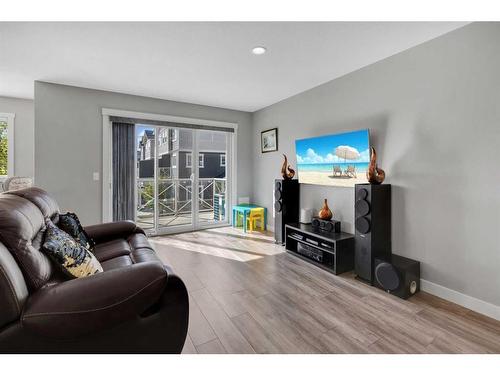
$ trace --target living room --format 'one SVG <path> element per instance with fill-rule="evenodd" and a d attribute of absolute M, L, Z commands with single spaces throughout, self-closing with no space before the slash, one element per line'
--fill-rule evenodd
<path fill-rule="evenodd" d="M 462 22 L 459 17 L 392 21 L 351 19 L 320 22 L 244 21 L 220 22 L 74 22 L 22 22 L 0 21 L 0 45 L 5 52 L 0 65 L 0 178 L 3 188 L 0 197 L 0 301 L 0 354 L 180 354 L 191 359 L 190 354 L 256 354 L 343 354 L 346 367 L 355 354 L 378 354 L 390 364 L 398 353 L 425 363 L 427 357 L 412 354 L 495 354 L 478 358 L 498 364 L 500 341 L 499 221 L 498 172 L 500 34 L 500 22 Z M 287 356 L 300 368 L 323 356 L 303 357 Z M 447 356 L 436 356 L 436 365 L 453 366 Z M 370 367 L 370 356 L 357 356 L 361 362 Z"/>

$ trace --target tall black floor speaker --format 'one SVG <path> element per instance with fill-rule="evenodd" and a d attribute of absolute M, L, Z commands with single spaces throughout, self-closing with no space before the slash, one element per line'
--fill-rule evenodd
<path fill-rule="evenodd" d="M 274 194 L 275 226 L 274 228 L 275 232 L 275 239 L 276 243 L 284 244 L 285 240 L 285 224 L 298 223 L 299 219 L 299 212 L 300 186 L 298 180 L 286 180 L 276 179 L 274 185 Z"/>
<path fill-rule="evenodd" d="M 390 256 L 392 252 L 391 239 L 391 184 L 374 185 L 370 184 L 355 184 L 355 272 L 359 278 L 373 284 L 373 270 L 375 257 L 381 257 Z"/>

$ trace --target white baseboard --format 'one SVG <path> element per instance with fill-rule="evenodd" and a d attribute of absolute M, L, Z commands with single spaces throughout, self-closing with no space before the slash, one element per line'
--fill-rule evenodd
<path fill-rule="evenodd" d="M 421 279 L 421 290 L 462 306 L 474 311 L 495 319 L 500 321 L 500 306 L 495 305 L 490 303 L 445 287 L 423 279 Z"/>

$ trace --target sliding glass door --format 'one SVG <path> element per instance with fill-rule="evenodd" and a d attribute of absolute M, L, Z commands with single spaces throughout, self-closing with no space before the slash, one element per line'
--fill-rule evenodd
<path fill-rule="evenodd" d="M 228 139 L 231 133 L 212 131 L 214 130 L 198 130 L 197 135 L 198 167 L 197 211 L 197 215 L 198 221 L 201 226 L 227 221 L 227 216 L 226 212 L 227 206 L 227 171 Z"/>
<path fill-rule="evenodd" d="M 136 221 L 145 229 L 154 234 L 190 230 L 227 223 L 227 193 L 230 185 L 226 171 L 230 161 L 228 157 L 231 134 L 220 131 L 145 125 L 136 125 Z"/>
<path fill-rule="evenodd" d="M 191 226 L 193 223 L 192 202 L 193 198 L 192 196 L 194 180 L 193 172 L 191 168 L 186 168 L 185 163 L 186 156 L 192 152 L 193 129 L 186 129 L 159 127 L 157 141 L 156 165 L 157 203 L 157 231 L 161 231 L 166 228 L 182 226 Z"/>
<path fill-rule="evenodd" d="M 147 126 L 142 126 L 138 125 L 135 127 L 137 148 L 136 149 L 136 195 L 136 221 L 144 230 L 151 230 L 155 228 L 156 189 L 155 184 L 155 179 L 154 156 L 155 152 L 154 148 L 156 136 L 156 128 Z"/>

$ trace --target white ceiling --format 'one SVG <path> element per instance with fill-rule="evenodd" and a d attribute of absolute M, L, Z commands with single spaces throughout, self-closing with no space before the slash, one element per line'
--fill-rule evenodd
<path fill-rule="evenodd" d="M 299 23 L 293 22 L 209 23 L 10 23 L 2 22 L 0 26 L 0 95 L 33 99 L 33 80 L 39 80 L 180 101 L 250 111 L 254 111 L 380 60 L 465 25 L 454 22 L 357 22 Z M 251 48 L 258 45 L 266 46 L 269 52 L 258 57 L 250 53 Z"/>

